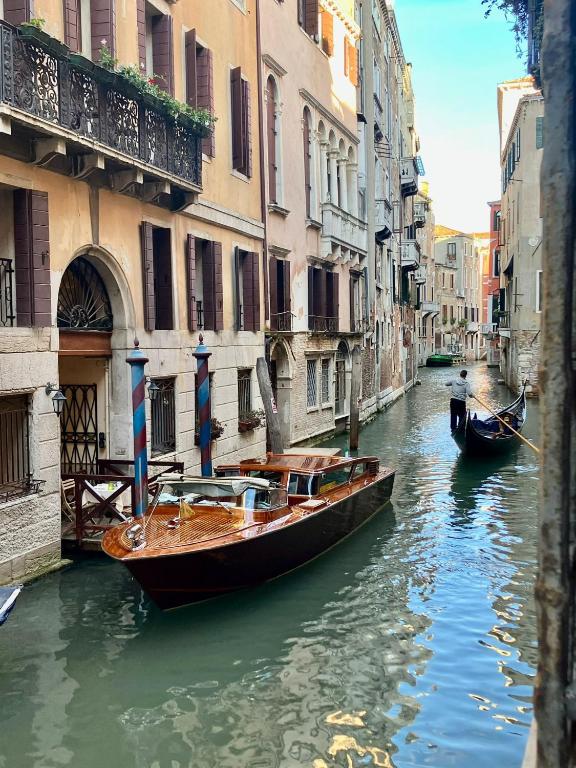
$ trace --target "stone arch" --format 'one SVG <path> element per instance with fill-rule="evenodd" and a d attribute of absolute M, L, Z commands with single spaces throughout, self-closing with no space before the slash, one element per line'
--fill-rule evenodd
<path fill-rule="evenodd" d="M 345 416 L 349 410 L 349 397 L 351 377 L 351 357 L 349 347 L 346 341 L 343 338 L 338 345 L 335 358 L 335 405 L 336 417 Z"/>
<path fill-rule="evenodd" d="M 290 361 L 291 353 L 286 343 L 282 340 L 277 340 L 272 346 L 270 352 L 270 365 L 272 386 L 277 408 L 280 418 L 283 443 L 287 446 L 290 442 L 291 404 L 292 378 L 293 374 Z"/>

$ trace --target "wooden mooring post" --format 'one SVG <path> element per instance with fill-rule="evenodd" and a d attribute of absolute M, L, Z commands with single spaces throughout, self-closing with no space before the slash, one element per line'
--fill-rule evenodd
<path fill-rule="evenodd" d="M 284 452 L 284 448 L 280 418 L 274 397 L 267 364 L 265 358 L 261 357 L 257 359 L 256 369 L 259 386 L 260 391 L 266 416 L 266 421 L 271 451 L 276 454 L 280 454 Z"/>
<path fill-rule="evenodd" d="M 357 450 L 359 443 L 359 410 L 360 392 L 362 371 L 361 356 L 361 350 L 359 346 L 355 346 L 352 351 L 351 377 L 350 400 L 350 425 L 349 446 L 350 450 Z"/>

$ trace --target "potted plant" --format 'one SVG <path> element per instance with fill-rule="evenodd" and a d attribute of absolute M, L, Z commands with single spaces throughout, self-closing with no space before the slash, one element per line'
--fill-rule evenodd
<path fill-rule="evenodd" d="M 63 43 L 44 31 L 45 19 L 38 17 L 32 17 L 29 21 L 23 22 L 19 25 L 18 30 L 20 36 L 33 42 L 39 43 L 42 47 L 55 55 L 64 55 L 69 53 L 69 48 Z"/>
<path fill-rule="evenodd" d="M 263 425 L 265 414 L 263 410 L 254 410 L 243 413 L 239 418 L 238 425 L 238 431 L 241 433 L 251 431 Z"/>
<path fill-rule="evenodd" d="M 211 441 L 215 440 L 222 436 L 225 428 L 223 424 L 219 420 L 212 416 L 211 421 L 211 430 L 210 437 Z M 200 437 L 199 428 L 196 428 L 194 440 L 196 446 L 200 444 Z"/>

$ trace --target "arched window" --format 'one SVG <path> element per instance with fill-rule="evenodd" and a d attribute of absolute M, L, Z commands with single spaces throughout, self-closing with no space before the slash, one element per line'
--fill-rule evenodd
<path fill-rule="evenodd" d="M 273 77 L 269 76 L 267 83 L 266 96 L 267 120 L 267 139 L 268 163 L 269 202 L 274 203 L 279 203 L 279 176 L 278 169 L 279 149 L 278 142 L 279 136 L 277 88 Z"/>
<path fill-rule="evenodd" d="M 57 326 L 63 329 L 91 331 L 111 331 L 113 327 L 113 316 L 109 298 L 103 281 L 95 267 L 86 259 L 82 257 L 76 257 L 70 264 L 63 275 L 59 291 L 57 313 Z"/>
<path fill-rule="evenodd" d="M 310 111 L 306 106 L 303 113 L 303 140 L 304 162 L 305 190 L 306 212 L 306 217 L 311 219 L 312 207 L 312 132 L 311 127 L 312 125 Z"/>

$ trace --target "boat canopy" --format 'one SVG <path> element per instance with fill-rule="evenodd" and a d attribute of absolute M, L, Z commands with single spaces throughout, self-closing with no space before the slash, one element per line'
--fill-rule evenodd
<path fill-rule="evenodd" d="M 231 496 L 241 496 L 247 489 L 268 490 L 273 487 L 269 481 L 261 478 L 241 477 L 197 477 L 170 473 L 166 473 L 158 477 L 157 481 L 160 486 L 169 485 L 174 489 L 179 485 L 185 495 L 193 494 L 210 498 L 215 498 Z"/>

